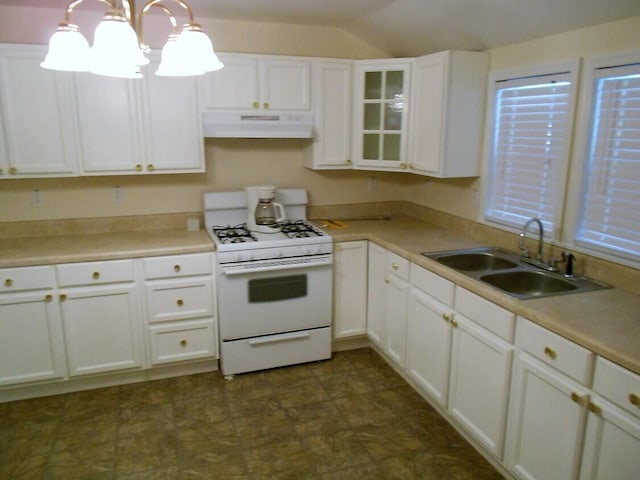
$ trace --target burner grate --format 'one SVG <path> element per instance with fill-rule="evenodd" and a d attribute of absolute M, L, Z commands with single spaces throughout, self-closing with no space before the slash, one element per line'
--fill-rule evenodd
<path fill-rule="evenodd" d="M 323 236 L 324 233 L 310 224 L 303 220 L 299 220 L 295 221 L 291 221 L 279 222 L 282 227 L 282 232 L 289 238 L 297 238 L 316 237 Z"/>
<path fill-rule="evenodd" d="M 259 240 L 247 229 L 245 224 L 241 224 L 234 226 L 213 226 L 212 229 L 214 234 L 223 244 L 232 243 L 241 243 L 256 242 Z"/>

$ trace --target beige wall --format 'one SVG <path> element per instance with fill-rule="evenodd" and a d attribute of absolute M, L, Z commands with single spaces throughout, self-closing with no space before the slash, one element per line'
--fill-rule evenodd
<path fill-rule="evenodd" d="M 303 140 L 207 140 L 205 144 L 207 170 L 206 174 L 138 176 L 92 177 L 66 179 L 0 180 L 0 221 L 11 221 L 200 211 L 202 192 L 240 188 L 246 185 L 268 182 L 281 186 L 307 187 L 312 205 L 320 205 L 392 200 L 406 200 L 471 219 L 478 217 L 478 179 L 441 180 L 400 173 L 345 171 L 315 172 L 302 167 L 307 143 Z M 217 50 L 228 51 L 356 58 L 386 57 L 385 53 L 338 29 L 330 28 L 216 20 L 198 19 L 213 39 Z M 631 19 L 492 50 L 490 63 L 494 69 L 530 64 L 606 51 L 640 48 L 640 16 Z M 59 10 L 0 7 L 0 42 L 19 43 L 45 43 L 62 16 Z M 151 46 L 158 46 L 165 34 L 164 18 L 156 17 L 144 22 Z M 98 13 L 78 11 L 73 18 L 85 31 L 90 31 L 100 18 Z M 30 197 L 32 189 L 42 190 L 44 204 L 40 207 L 32 207 Z M 123 186 L 124 202 L 112 203 L 111 190 L 116 185 Z M 368 188 L 368 177 L 376 177 L 376 190 Z"/>

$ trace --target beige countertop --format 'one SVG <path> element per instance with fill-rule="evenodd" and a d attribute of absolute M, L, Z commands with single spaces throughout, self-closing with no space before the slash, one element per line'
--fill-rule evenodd
<path fill-rule="evenodd" d="M 343 221 L 347 228 L 326 228 L 336 241 L 370 240 L 420 265 L 497 304 L 589 349 L 602 356 L 640 374 L 640 296 L 620 289 L 610 289 L 574 294 L 553 296 L 537 299 L 519 300 L 483 283 L 479 282 L 423 256 L 419 253 L 474 247 L 487 245 L 478 241 L 411 218 L 394 215 L 392 220 Z"/>
<path fill-rule="evenodd" d="M 168 230 L 152 230 L 125 232 L 99 233 L 55 236 L 0 239 L 0 267 L 13 267 L 87 261 L 96 261 L 203 252 L 215 250 L 214 243 L 204 230 L 195 231 L 166 229 Z"/>
<path fill-rule="evenodd" d="M 577 294 L 555 296 L 531 300 L 519 300 L 420 255 L 421 252 L 457 249 L 485 245 L 478 241 L 409 217 L 395 216 L 390 220 L 345 221 L 346 228 L 327 229 L 336 241 L 370 240 L 452 281 L 589 349 L 635 372 L 640 374 L 640 296 L 620 289 L 610 289 Z M 0 239 L 0 268 L 87 261 L 94 261 L 215 251 L 214 243 L 204 230 L 192 232 L 185 229 L 157 230 L 4 239 Z"/>

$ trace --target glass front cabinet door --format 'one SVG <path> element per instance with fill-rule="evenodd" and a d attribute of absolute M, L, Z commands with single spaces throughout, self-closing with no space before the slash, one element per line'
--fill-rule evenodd
<path fill-rule="evenodd" d="M 379 61 L 364 61 L 356 62 L 354 81 L 354 94 L 355 106 L 353 156 L 355 168 L 363 168 L 369 170 L 402 170 L 406 168 L 406 156 L 408 109 L 408 98 L 410 75 L 410 63 L 394 59 L 393 62 Z"/>

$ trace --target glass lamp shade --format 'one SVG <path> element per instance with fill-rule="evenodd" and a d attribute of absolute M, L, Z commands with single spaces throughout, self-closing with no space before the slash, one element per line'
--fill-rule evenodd
<path fill-rule="evenodd" d="M 155 73 L 159 76 L 191 76 L 204 74 L 204 71 L 188 64 L 181 54 L 178 41 L 180 36 L 176 33 L 172 33 L 161 51 L 161 61 Z"/>
<path fill-rule="evenodd" d="M 88 43 L 84 36 L 79 32 L 77 26 L 70 24 L 60 24 L 57 30 L 50 38 L 48 52 L 43 62 L 40 64 L 43 68 L 55 70 L 79 72 L 86 72 L 89 68 L 89 56 L 90 48 Z"/>
<path fill-rule="evenodd" d="M 149 62 L 140 49 L 136 33 L 123 16 L 107 14 L 103 20 L 96 29 L 94 36 L 94 43 L 90 50 L 89 71 L 95 74 L 123 78 L 142 78 L 138 66 L 149 64 Z"/>
<path fill-rule="evenodd" d="M 218 58 L 214 52 L 211 40 L 201 29 L 198 24 L 189 24 L 184 26 L 178 41 L 178 46 L 180 50 L 180 54 L 184 57 L 184 61 L 197 66 L 205 72 L 215 71 L 223 68 L 223 64 Z"/>

